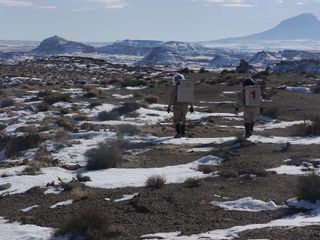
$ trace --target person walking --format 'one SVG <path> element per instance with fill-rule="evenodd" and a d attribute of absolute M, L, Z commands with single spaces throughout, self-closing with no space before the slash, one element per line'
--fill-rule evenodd
<path fill-rule="evenodd" d="M 193 105 L 194 92 L 193 83 L 190 79 L 188 82 L 182 74 L 175 74 L 172 79 L 173 84 L 173 88 L 171 94 L 170 100 L 167 109 L 168 114 L 171 110 L 171 106 L 173 106 L 173 120 L 175 127 L 176 134 L 175 138 L 185 137 L 186 117 L 188 110 L 189 105 L 190 107 L 189 109 L 190 113 L 194 112 Z"/>
<path fill-rule="evenodd" d="M 263 110 L 261 107 L 262 100 L 261 95 L 261 90 L 259 85 L 256 85 L 252 78 L 248 78 L 243 81 L 241 90 L 240 91 L 238 95 L 238 100 L 236 104 L 235 109 L 236 113 L 238 113 L 240 105 L 244 105 L 244 116 L 245 138 L 249 138 L 252 136 L 255 123 L 257 118 L 259 114 Z"/>

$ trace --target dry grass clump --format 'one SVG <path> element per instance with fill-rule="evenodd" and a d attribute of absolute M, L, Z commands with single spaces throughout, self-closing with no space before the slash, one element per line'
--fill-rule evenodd
<path fill-rule="evenodd" d="M 73 131 L 74 129 L 74 124 L 73 120 L 69 117 L 62 116 L 60 117 L 56 117 L 55 120 L 56 124 L 60 127 L 62 127 L 66 130 L 69 131 Z"/>
<path fill-rule="evenodd" d="M 95 87 L 89 86 L 91 87 L 86 87 L 84 90 L 85 92 L 83 96 L 87 98 L 95 98 L 100 96 L 103 92 L 102 90 Z"/>
<path fill-rule="evenodd" d="M 195 188 L 200 186 L 201 182 L 201 180 L 197 178 L 190 178 L 192 177 L 188 178 L 184 181 L 184 186 L 188 188 Z"/>
<path fill-rule="evenodd" d="M 38 132 L 37 128 L 33 125 L 24 125 L 26 126 L 22 126 L 16 129 L 15 131 L 18 132 L 33 134 L 34 134 Z"/>
<path fill-rule="evenodd" d="M 126 102 L 121 106 L 117 108 L 112 110 L 112 112 L 117 112 L 120 116 L 128 114 L 137 110 L 141 107 L 144 106 L 140 103 L 136 102 L 132 101 L 134 102 Z"/>
<path fill-rule="evenodd" d="M 126 79 L 121 82 L 121 87 L 125 88 L 126 87 L 131 87 L 146 86 L 147 84 L 147 82 L 145 80 L 141 79 Z"/>
<path fill-rule="evenodd" d="M 27 134 L 29 135 L 20 136 L 9 139 L 7 144 L 5 153 L 7 158 L 10 158 L 17 155 L 19 152 L 28 150 L 29 149 L 38 147 L 38 146 L 42 141 L 42 139 L 39 134 Z"/>
<path fill-rule="evenodd" d="M 307 200 L 313 202 L 320 200 L 320 176 L 314 173 L 308 175 L 302 176 L 299 178 L 298 189 L 298 195 L 300 199 Z"/>
<path fill-rule="evenodd" d="M 253 168 L 243 169 L 245 170 L 240 170 L 239 173 L 241 175 L 256 175 L 258 177 L 267 177 L 269 173 L 269 172 L 262 168 L 258 167 L 251 167 Z"/>
<path fill-rule="evenodd" d="M 119 125 L 118 128 L 117 135 L 120 136 L 133 136 L 139 134 L 140 132 L 139 128 L 136 126 L 128 124 L 122 124 L 124 125 Z"/>
<path fill-rule="evenodd" d="M 73 239 L 78 239 L 99 240 L 108 239 L 115 236 L 120 235 L 123 230 L 119 227 L 114 226 L 109 224 L 108 220 L 102 213 L 101 209 L 97 209 L 91 206 L 77 210 L 74 214 L 73 214 L 63 227 L 54 233 L 55 237 L 67 235 Z"/>
<path fill-rule="evenodd" d="M 272 106 L 274 107 L 269 107 L 265 109 L 264 109 L 262 114 L 265 116 L 266 116 L 270 117 L 274 119 L 278 118 L 280 112 L 280 108 L 277 106 Z"/>
<path fill-rule="evenodd" d="M 6 97 L 8 98 L 4 98 L 0 99 L 0 108 L 4 108 L 12 106 L 16 103 L 15 102 L 12 98 Z"/>
<path fill-rule="evenodd" d="M 308 123 L 306 123 L 297 127 L 297 129 L 294 135 L 297 136 L 319 136 L 320 134 L 320 118 L 319 116 L 315 118 L 314 118 L 310 124 Z"/>
<path fill-rule="evenodd" d="M 216 166 L 212 165 L 199 165 L 198 167 L 198 171 L 199 171 L 205 174 L 209 174 L 215 172 L 216 170 Z"/>
<path fill-rule="evenodd" d="M 52 156 L 46 149 L 39 147 L 36 152 L 34 158 L 34 160 L 28 162 L 28 166 L 23 170 L 22 174 L 25 175 L 35 175 L 39 173 L 41 169 L 41 168 L 48 167 L 58 166 L 59 165 L 59 161 L 54 159 Z"/>
<path fill-rule="evenodd" d="M 150 176 L 146 181 L 146 187 L 149 188 L 154 189 L 158 189 L 162 188 L 165 184 L 166 182 L 166 178 L 164 176 L 158 175 L 153 175 L 155 176 Z"/>
<path fill-rule="evenodd" d="M 40 112 L 45 112 L 50 110 L 50 105 L 44 102 L 41 103 L 37 105 L 37 110 Z"/>
<path fill-rule="evenodd" d="M 63 94 L 58 92 L 46 91 L 44 94 L 43 99 L 44 103 L 51 105 L 58 102 L 69 102 L 70 100 L 70 94 Z"/>
<path fill-rule="evenodd" d="M 90 170 L 97 170 L 111 168 L 117 167 L 117 165 L 123 161 L 122 148 L 121 144 L 117 141 L 113 141 L 111 142 L 99 143 L 98 147 L 96 148 L 91 149 L 86 153 L 88 160 L 87 165 L 87 169 Z"/>
<path fill-rule="evenodd" d="M 239 176 L 238 172 L 232 169 L 227 169 L 222 171 L 218 174 L 223 178 L 227 178 L 225 179 L 234 178 L 238 178 Z"/>
<path fill-rule="evenodd" d="M 7 184 L 0 184 L 0 191 L 3 191 L 8 189 L 12 186 L 11 185 L 10 183 L 5 183 Z"/>
<path fill-rule="evenodd" d="M 118 120 L 120 119 L 120 116 L 118 112 L 112 111 L 103 111 L 98 113 L 97 118 L 99 121 L 103 121 Z"/>
<path fill-rule="evenodd" d="M 150 95 L 148 97 L 147 95 L 144 99 L 146 103 L 147 102 L 149 104 L 151 104 L 158 103 L 160 99 L 158 96 Z"/>
<path fill-rule="evenodd" d="M 80 173 L 78 173 L 77 176 L 77 180 L 80 182 L 86 182 L 91 181 L 91 178 L 88 176 L 84 176 Z"/>

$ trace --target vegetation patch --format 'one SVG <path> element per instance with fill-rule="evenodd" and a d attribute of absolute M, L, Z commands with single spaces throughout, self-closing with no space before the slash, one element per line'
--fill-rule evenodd
<path fill-rule="evenodd" d="M 158 189 L 162 188 L 165 184 L 166 182 L 166 178 L 164 176 L 158 175 L 153 175 L 155 176 L 151 176 L 147 179 L 146 183 L 146 187 L 152 189 Z"/>
<path fill-rule="evenodd" d="M 302 176 L 299 178 L 298 189 L 298 194 L 299 198 L 305 200 L 313 202 L 320 200 L 320 187 L 319 189 L 320 183 L 320 176 L 314 173 L 304 176 Z"/>
<path fill-rule="evenodd" d="M 114 237 L 118 235 L 122 232 L 121 228 L 110 225 L 109 222 L 101 212 L 100 210 L 92 207 L 86 207 L 75 212 L 61 229 L 57 230 L 54 234 L 57 238 L 59 236 L 70 235 L 71 239 L 78 239 L 99 240 L 108 239 Z"/>

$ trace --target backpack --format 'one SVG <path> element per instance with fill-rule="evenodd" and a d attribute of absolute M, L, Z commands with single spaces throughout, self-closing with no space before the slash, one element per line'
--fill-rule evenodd
<path fill-rule="evenodd" d="M 184 80 L 179 82 L 177 93 L 177 102 L 186 103 L 193 103 L 194 101 L 194 82 L 191 80 Z"/>
<path fill-rule="evenodd" d="M 246 86 L 245 89 L 245 106 L 256 107 L 261 105 L 261 89 L 259 85 L 254 85 L 250 86 Z"/>

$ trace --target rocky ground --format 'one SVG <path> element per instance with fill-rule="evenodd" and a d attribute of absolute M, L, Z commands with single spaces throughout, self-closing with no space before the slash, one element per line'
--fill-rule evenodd
<path fill-rule="evenodd" d="M 93 212 L 102 218 L 107 230 L 105 234 L 107 239 L 235 239 L 319 239 L 319 204 L 309 209 L 295 197 L 300 197 L 299 186 L 299 176 L 318 170 L 320 163 L 319 159 L 320 129 L 317 124 L 317 109 L 320 104 L 318 77 L 310 74 L 290 75 L 262 73 L 253 74 L 264 90 L 264 111 L 259 118 L 254 135 L 248 141 L 242 138 L 243 131 L 242 114 L 234 114 L 234 104 L 241 80 L 249 75 L 226 71 L 222 73 L 183 71 L 187 78 L 195 81 L 195 112 L 188 115 L 187 138 L 173 139 L 172 114 L 165 111 L 170 92 L 172 72 L 148 68 L 137 68 L 111 64 L 100 60 L 80 58 L 57 57 L 49 59 L 24 62 L 17 65 L 0 65 L 0 196 L 0 228 L 3 239 L 11 233 L 8 229 L 13 222 L 19 222 L 22 230 L 25 223 L 41 227 L 35 236 L 40 236 L 40 231 L 46 231 L 45 237 L 36 239 L 49 239 L 54 229 L 65 229 L 69 221 L 75 222 L 80 212 Z M 102 142 L 109 144 L 116 138 L 123 154 L 122 161 L 116 162 L 116 168 L 101 170 L 88 170 L 88 150 L 95 148 Z M 165 183 L 154 186 L 146 186 L 147 179 L 158 175 Z M 100 239 L 98 232 L 95 239 Z"/>

